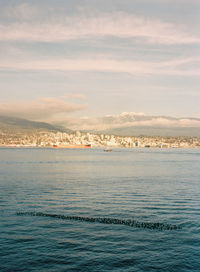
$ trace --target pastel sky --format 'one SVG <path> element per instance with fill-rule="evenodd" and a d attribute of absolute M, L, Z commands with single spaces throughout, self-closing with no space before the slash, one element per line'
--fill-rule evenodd
<path fill-rule="evenodd" d="M 37 120 L 57 120 L 72 117 L 91 118 L 124 112 L 141 112 L 152 115 L 163 115 L 181 117 L 200 117 L 200 0 L 194 0 L 41 0 L 31 0 L 27 1 L 15 0 L 0 0 L 0 114 L 12 115 Z"/>

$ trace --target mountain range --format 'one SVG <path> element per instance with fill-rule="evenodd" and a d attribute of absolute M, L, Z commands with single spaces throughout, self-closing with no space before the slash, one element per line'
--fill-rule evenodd
<path fill-rule="evenodd" d="M 158 127 L 154 126 L 150 127 L 140 126 L 136 126 L 132 127 L 128 127 L 118 128 L 108 130 L 100 131 L 104 134 L 112 134 L 120 136 L 150 136 L 177 137 L 181 136 L 190 137 L 200 137 L 200 128 L 194 127 L 189 127 L 191 128 L 185 127 Z"/>
<path fill-rule="evenodd" d="M 69 133 L 78 130 L 85 132 L 99 133 L 106 134 L 112 134 L 122 136 L 169 136 L 176 137 L 181 136 L 196 137 L 200 137 L 200 118 L 180 118 L 161 116 L 152 116 L 143 114 L 133 113 L 123 113 L 119 115 L 108 115 L 103 117 L 87 119 L 89 118 L 80 119 L 80 124 L 77 129 L 77 127 L 70 126 L 67 129 L 68 123 L 63 124 L 63 126 L 55 124 L 49 124 L 51 123 L 33 121 L 25 119 L 7 116 L 0 116 L 0 132 L 11 134 L 29 134 L 42 131 L 51 132 L 64 132 Z"/>
<path fill-rule="evenodd" d="M 68 130 L 60 126 L 55 126 L 48 123 L 42 122 L 38 122 L 25 119 L 12 117 L 8 116 L 0 116 L 0 131 L 4 133 L 11 134 L 21 134 L 25 133 L 30 134 L 36 132 L 44 131 L 49 132 L 58 132 L 56 131 L 65 132 L 69 132 L 72 130 Z"/>
<path fill-rule="evenodd" d="M 92 118 L 82 118 L 81 120 L 80 127 L 84 128 L 85 131 L 91 131 L 95 133 L 111 134 L 123 136 L 175 136 L 173 137 L 182 136 L 189 136 L 200 137 L 200 118 L 185 117 L 181 117 L 159 116 L 147 115 L 143 113 L 125 112 L 118 115 L 107 115 L 102 117 Z M 73 128 L 76 129 L 76 127 Z"/>

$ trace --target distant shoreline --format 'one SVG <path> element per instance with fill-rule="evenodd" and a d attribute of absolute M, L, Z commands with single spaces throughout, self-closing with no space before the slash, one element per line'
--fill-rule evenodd
<path fill-rule="evenodd" d="M 0 150 L 1 148 L 12 149 L 21 149 L 19 148 L 26 149 L 30 148 L 33 149 L 53 149 L 57 150 L 60 149 L 77 150 L 84 150 L 87 148 L 81 148 L 77 147 L 71 148 L 62 147 L 58 148 L 55 148 L 51 146 L 0 146 Z M 111 146 L 109 147 L 115 149 L 114 150 L 119 148 L 122 149 L 199 149 L 200 147 L 200 146 L 192 147 L 194 146 L 184 147 L 156 147 L 152 146 L 148 147 L 134 147 L 116 146 Z M 108 147 L 109 146 L 96 146 L 89 148 L 90 149 L 103 149 Z"/>

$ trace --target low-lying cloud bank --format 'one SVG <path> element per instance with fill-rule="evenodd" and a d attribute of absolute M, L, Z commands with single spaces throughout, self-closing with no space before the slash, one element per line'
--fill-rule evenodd
<path fill-rule="evenodd" d="M 139 127 L 137 126 L 144 127 L 162 127 L 169 128 L 184 127 L 188 128 L 192 127 L 196 127 L 200 129 L 200 118 L 178 118 L 163 116 L 154 116 L 146 115 L 143 113 L 125 112 L 118 115 L 108 115 L 101 117 L 84 117 L 78 118 L 69 116 L 59 120 L 54 119 L 54 122 L 63 125 L 68 128 L 75 130 L 84 130 L 101 131 L 114 129 L 118 128 Z"/>
<path fill-rule="evenodd" d="M 49 97 L 45 97 L 41 98 L 37 99 L 39 100 L 31 101 L 15 101 L 11 102 L 3 103 L 0 104 L 0 115 L 3 115 L 16 117 L 28 119 L 36 121 L 44 121 L 51 122 L 54 118 L 56 116 L 61 116 L 59 117 L 64 116 L 77 111 L 87 108 L 87 104 L 80 104 L 68 102 L 63 99 L 59 98 Z"/>

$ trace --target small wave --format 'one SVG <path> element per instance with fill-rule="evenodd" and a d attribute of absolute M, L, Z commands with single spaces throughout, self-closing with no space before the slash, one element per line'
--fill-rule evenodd
<path fill-rule="evenodd" d="M 68 216 L 56 214 L 52 214 L 39 212 L 17 212 L 17 215 L 26 216 L 33 216 L 48 217 L 61 219 L 65 220 L 69 220 L 82 221 L 96 223 L 94 222 L 105 224 L 109 224 L 124 225 L 132 227 L 141 228 L 151 229 L 164 230 L 174 230 L 181 229 L 181 227 L 177 225 L 168 224 L 156 222 L 142 222 L 134 220 L 129 219 L 127 220 L 114 218 L 104 217 L 90 217 L 72 216 Z"/>

